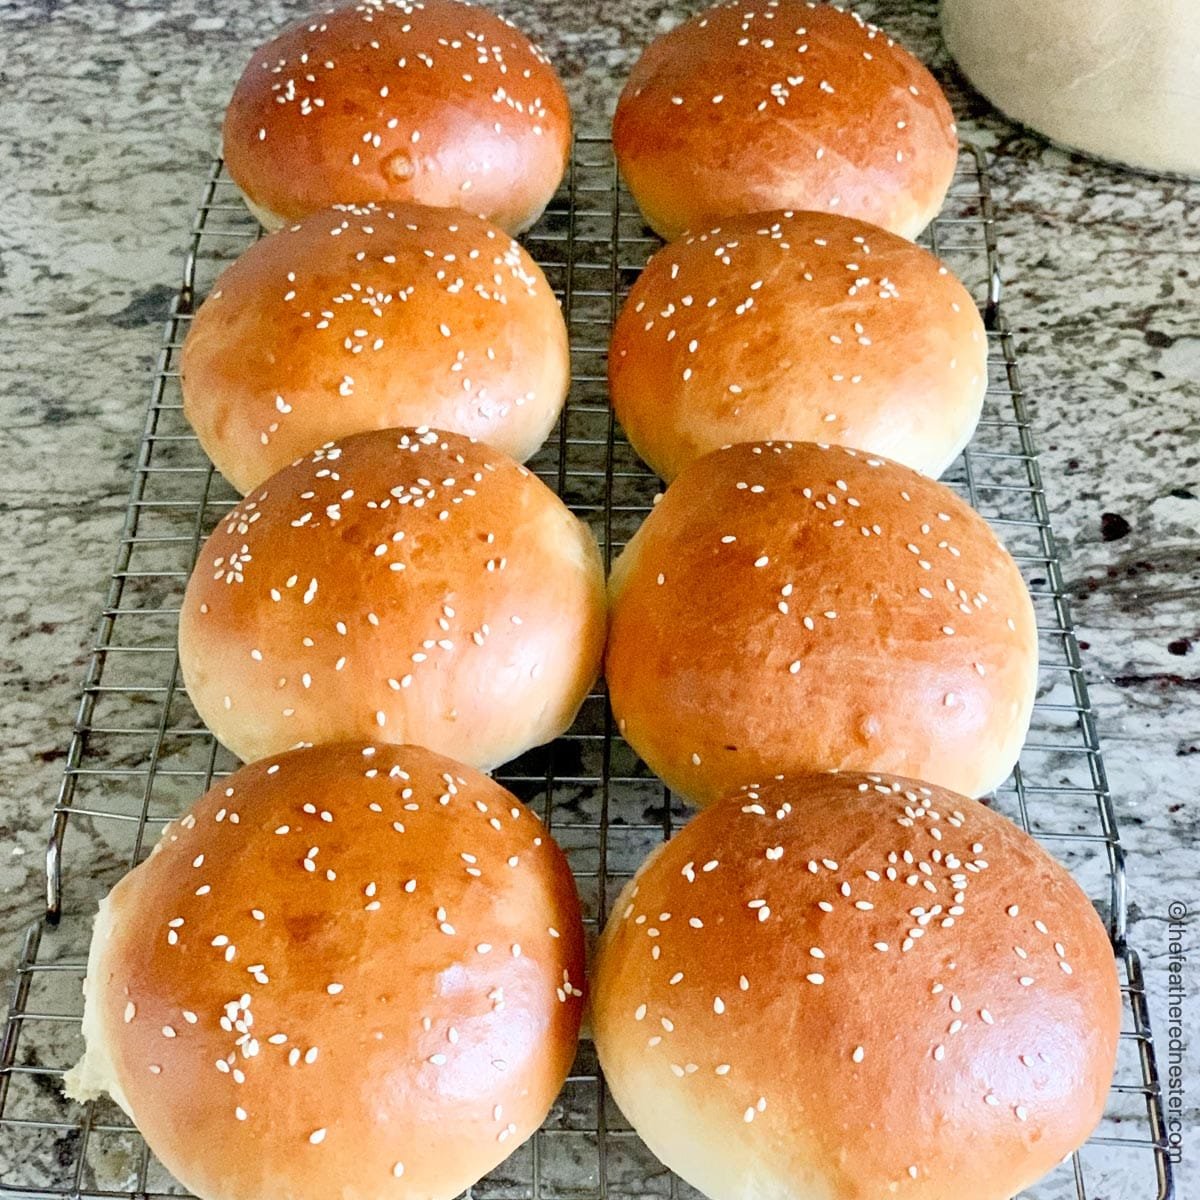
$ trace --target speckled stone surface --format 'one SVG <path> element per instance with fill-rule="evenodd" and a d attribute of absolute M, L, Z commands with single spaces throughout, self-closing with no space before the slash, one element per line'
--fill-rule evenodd
<path fill-rule="evenodd" d="M 0 0 L 0 209 L 0 406 L 9 454 L 0 481 L 0 731 L 0 979 L 7 983 L 21 931 L 40 909 L 42 846 L 120 524 L 161 323 L 173 292 L 192 208 L 217 139 L 220 111 L 247 54 L 266 32 L 305 12 L 304 4 L 229 0 L 223 3 Z M 1014 326 L 1041 449 L 1043 470 L 1129 861 L 1132 939 L 1147 965 L 1153 1019 L 1166 1040 L 1168 905 L 1200 909 L 1197 861 L 1200 716 L 1200 185 L 1127 174 L 1065 154 L 1005 122 L 952 80 L 951 94 L 963 132 L 992 153 L 1008 320 Z M 519 0 L 503 10 L 549 48 L 567 82 L 581 126 L 601 129 L 641 44 L 688 14 L 684 6 L 619 0 L 593 21 L 590 7 L 559 0 Z M 1186 1056 L 1185 1141 L 1199 1158 L 1200 923 L 1193 914 L 1183 922 L 1191 958 L 1185 1012 L 1193 1042 Z M 862 8 L 928 60 L 942 63 L 931 0 L 881 0 Z M 104 849 L 76 841 L 76 862 L 104 859 Z M 1178 1195 L 1191 1196 L 1200 1179 L 1187 1165 Z"/>

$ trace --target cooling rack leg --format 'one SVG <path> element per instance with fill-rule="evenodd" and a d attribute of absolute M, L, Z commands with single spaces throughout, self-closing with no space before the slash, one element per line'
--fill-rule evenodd
<path fill-rule="evenodd" d="M 46 919 L 49 924 L 57 925 L 61 919 L 62 899 L 62 846 L 66 823 L 66 815 L 60 811 L 55 816 L 47 842 L 45 857 Z"/>
<path fill-rule="evenodd" d="M 1119 843 L 1111 842 L 1108 848 L 1110 863 L 1110 899 L 1109 932 L 1116 953 L 1121 956 L 1127 952 L 1127 935 L 1128 891 L 1124 849 Z"/>

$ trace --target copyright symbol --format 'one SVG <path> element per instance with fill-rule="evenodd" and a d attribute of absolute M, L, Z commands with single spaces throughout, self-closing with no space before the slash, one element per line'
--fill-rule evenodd
<path fill-rule="evenodd" d="M 1171 901 L 1168 906 L 1168 915 L 1171 920 L 1178 921 L 1182 921 L 1188 914 L 1187 905 L 1181 901 Z"/>

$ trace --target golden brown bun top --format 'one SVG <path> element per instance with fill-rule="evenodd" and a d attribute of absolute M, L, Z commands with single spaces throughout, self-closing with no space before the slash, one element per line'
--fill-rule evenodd
<path fill-rule="evenodd" d="M 727 214 L 783 208 L 827 210 L 867 220 L 908 237 L 915 236 L 939 209 L 958 155 L 953 115 L 936 81 L 918 60 L 869 22 L 831 5 L 788 0 L 733 0 L 702 13 L 653 41 L 640 57 L 622 93 L 614 121 L 613 138 L 620 166 L 650 224 L 664 237 L 710 226 Z"/>
<path fill-rule="evenodd" d="M 226 515 L 201 549 L 184 597 L 180 621 L 180 660 L 190 697 L 213 734 L 246 762 L 296 746 L 358 737 L 422 745 L 489 770 L 567 728 L 598 673 L 606 625 L 603 567 L 593 535 L 537 476 L 493 448 L 457 435 L 417 428 L 367 432 L 324 446 L 273 476 Z"/>
<path fill-rule="evenodd" d="M 701 813 L 644 865 L 612 910 L 593 977 L 593 1021 L 601 1062 L 616 1099 L 652 1150 L 714 1200 L 751 1196 L 824 1196 L 868 1200 L 894 1194 L 916 1200 L 1007 1200 L 1084 1141 L 1102 1112 L 1115 1061 L 1121 1000 L 1108 936 L 1087 898 L 1065 870 L 1017 826 L 975 801 L 912 781 L 874 775 L 812 775 L 753 786 Z"/>
<path fill-rule="evenodd" d="M 539 447 L 560 409 L 569 379 L 566 329 L 557 300 L 539 267 L 511 237 L 488 222 L 465 213 L 404 205 L 327 208 L 252 245 L 221 274 L 190 328 L 181 359 L 185 412 L 217 466 L 243 494 L 319 444 L 367 429 L 424 424 L 480 438 L 521 460 Z"/>
<path fill-rule="evenodd" d="M 335 203 L 404 200 L 480 213 L 515 233 L 536 219 L 562 176 L 569 148 L 570 111 L 563 87 L 544 53 L 502 17 L 457 0 L 366 0 L 294 23 L 254 53 L 235 90 L 224 120 L 224 151 L 229 172 L 255 206 L 283 222 Z"/>
<path fill-rule="evenodd" d="M 828 213 L 780 210 L 728 217 L 712 230 L 688 235 L 657 251 L 636 282 L 617 320 L 608 362 L 614 409 L 633 446 L 668 481 L 691 460 L 724 444 L 773 438 L 830 442 L 878 452 L 935 477 L 953 461 L 975 426 L 986 387 L 987 337 L 978 311 L 966 288 L 926 249 L 868 223 Z"/>
<path fill-rule="evenodd" d="M 488 777 L 420 748 L 353 743 L 298 751 L 250 765 L 217 785 L 167 831 L 156 853 L 115 887 L 99 925 L 88 983 L 91 1018 L 120 1093 L 154 1151 L 182 1182 L 208 1200 L 266 1200 L 270 1197 L 451 1197 L 509 1154 L 540 1123 L 572 1061 L 582 1009 L 583 937 L 575 888 L 564 858 L 535 815 Z"/>
<path fill-rule="evenodd" d="M 613 566 L 606 674 L 613 710 L 624 736 L 659 776 L 692 802 L 708 804 L 744 784 L 778 772 L 837 770 L 903 770 L 967 794 L 983 794 L 1007 778 L 1028 726 L 1036 683 L 1037 645 L 1034 611 L 1020 571 L 983 518 L 946 486 L 878 456 L 808 443 L 739 444 L 697 459 L 674 481 Z"/>

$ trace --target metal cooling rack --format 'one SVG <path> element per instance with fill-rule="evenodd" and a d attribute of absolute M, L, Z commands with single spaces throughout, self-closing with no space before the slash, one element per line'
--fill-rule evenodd
<path fill-rule="evenodd" d="M 78 1105 L 61 1098 L 60 1077 L 80 1054 L 80 993 L 91 917 L 99 896 L 148 852 L 162 826 L 236 763 L 204 728 L 186 699 L 175 653 L 176 622 L 184 586 L 200 542 L 237 496 L 212 470 L 182 416 L 177 363 L 189 321 L 216 274 L 261 233 L 216 161 L 194 220 L 181 288 L 164 331 L 116 563 L 85 681 L 47 849 L 47 917 L 28 931 L 0 1048 L 0 1192 L 22 1196 L 146 1200 L 183 1194 L 111 1101 Z M 1124 1010 L 1117 1076 L 1102 1125 L 1087 1146 L 1026 1195 L 1031 1200 L 1166 1200 L 1173 1195 L 1159 1086 L 1140 961 L 1126 942 L 1125 868 L 1076 640 L 1073 633 L 1011 335 L 1002 313 L 992 205 L 982 153 L 966 147 L 942 214 L 924 240 L 973 291 L 989 328 L 989 386 L 984 415 L 972 444 L 945 479 L 997 527 L 1026 575 L 1038 615 L 1042 664 L 1033 723 L 1019 765 L 994 802 L 1070 866 L 1107 921 L 1121 978 Z M 593 529 L 608 561 L 649 511 L 659 485 L 616 428 L 607 400 L 604 363 L 609 330 L 623 296 L 656 245 L 618 181 L 606 138 L 579 137 L 569 178 L 545 216 L 524 240 L 562 299 L 573 346 L 573 386 L 558 432 L 530 464 Z M 570 856 L 590 930 L 594 931 L 623 882 L 687 814 L 615 733 L 604 694 L 597 692 L 566 736 L 509 764 L 497 777 L 538 810 Z M 610 1101 L 587 1041 L 543 1130 L 471 1191 L 476 1200 L 587 1200 L 699 1196 L 656 1162 Z"/>

